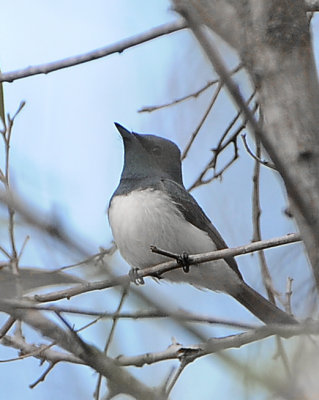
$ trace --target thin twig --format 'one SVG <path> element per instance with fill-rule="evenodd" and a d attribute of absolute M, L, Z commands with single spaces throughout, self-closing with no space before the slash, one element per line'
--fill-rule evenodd
<path fill-rule="evenodd" d="M 44 381 L 46 377 L 49 373 L 54 367 L 57 363 L 55 362 L 56 363 L 51 362 L 53 363 L 49 363 L 48 367 L 46 369 L 34 383 L 29 385 L 29 388 L 32 389 L 38 385 L 39 383 Z"/>
<path fill-rule="evenodd" d="M 260 141 L 258 137 L 256 137 L 256 155 L 253 178 L 252 215 L 254 232 L 253 233 L 253 241 L 259 241 L 262 239 L 261 230 L 261 215 L 260 192 L 260 163 L 259 161 L 261 153 L 261 146 Z M 272 280 L 270 272 L 267 263 L 264 251 L 260 250 L 258 253 L 262 275 L 263 283 L 266 289 L 267 295 L 269 300 L 274 304 L 276 304 L 274 289 Z M 277 355 L 279 356 L 283 363 L 286 372 L 289 378 L 290 376 L 290 369 L 287 356 L 280 337 L 276 336 L 277 351 Z M 260 120 L 262 123 L 262 113 L 260 113 Z"/>
<path fill-rule="evenodd" d="M 257 161 L 261 164 L 276 171 L 278 171 L 277 170 L 274 164 L 269 161 L 262 159 L 253 153 L 251 149 L 249 148 L 246 137 L 246 134 L 242 134 L 241 136 L 246 150 L 248 153 L 253 159 Z"/>
<path fill-rule="evenodd" d="M 219 83 L 207 108 L 203 116 L 195 130 L 192 134 L 190 139 L 185 148 L 181 156 L 181 160 L 185 159 L 192 145 L 200 130 L 207 118 L 214 105 L 221 90 L 222 86 L 222 82 L 220 83 Z"/>
<path fill-rule="evenodd" d="M 158 37 L 172 33 L 186 28 L 187 26 L 184 20 L 180 19 L 180 20 L 153 28 L 148 31 L 107 46 L 80 55 L 74 56 L 44 64 L 35 66 L 31 66 L 23 69 L 0 74 L 0 82 L 9 82 L 39 74 L 45 74 L 98 59 L 116 53 L 122 53 L 124 50 L 154 39 Z"/>
<path fill-rule="evenodd" d="M 30 237 L 28 234 L 25 238 L 25 239 L 22 245 L 18 255 L 18 259 L 20 260 L 25 248 L 28 241 L 29 241 Z"/>
<path fill-rule="evenodd" d="M 8 218 L 9 216 L 8 223 L 9 243 L 11 248 L 9 254 L 9 259 L 12 272 L 17 278 L 15 282 L 16 288 L 16 292 L 18 297 L 22 296 L 22 290 L 21 283 L 19 277 L 19 258 L 16 245 L 15 238 L 15 211 L 13 207 L 9 204 L 7 204 Z M 23 108 L 26 102 L 21 102 L 17 110 L 13 116 L 7 115 L 7 123 L 4 122 L 5 130 L 1 132 L 3 138 L 5 149 L 4 174 L 1 175 L 5 188 L 7 195 L 10 191 L 10 151 L 12 132 L 14 123 L 16 118 Z M 21 336 L 22 335 L 21 324 L 19 321 L 16 326 L 18 331 Z M 1 250 L 4 252 L 4 249 Z"/>
<path fill-rule="evenodd" d="M 9 253 L 4 247 L 0 246 L 0 250 L 10 261 L 10 254 Z"/>
<path fill-rule="evenodd" d="M 102 250 L 98 253 L 92 255 L 83 260 L 76 263 L 63 266 L 52 270 L 52 272 L 56 272 L 61 271 L 68 269 L 69 269 L 83 265 L 90 263 L 96 260 L 96 264 L 102 261 L 105 255 L 113 255 L 117 248 L 116 244 L 112 244 L 109 249 L 104 249 Z"/>
<path fill-rule="evenodd" d="M 114 316 L 112 326 L 107 340 L 104 349 L 104 354 L 107 354 L 109 348 L 112 340 L 114 336 L 116 326 L 119 319 L 117 316 Z M 122 308 L 125 299 L 128 293 L 128 287 L 125 287 L 123 290 L 120 301 L 115 314 L 118 314 Z M 99 373 L 95 391 L 94 392 L 94 399 L 99 400 L 100 396 L 100 390 L 102 379 L 102 375 L 100 374 Z"/>
<path fill-rule="evenodd" d="M 43 353 L 47 350 L 49 349 L 57 343 L 54 342 L 48 345 L 39 346 L 31 345 L 32 346 L 32 350 L 27 352 L 25 352 L 21 349 L 22 354 L 21 354 L 17 357 L 9 359 L 6 359 L 0 360 L 0 363 L 5 363 L 17 361 L 22 360 L 26 358 L 33 357 L 37 357 L 42 358 L 41 355 Z"/>
<path fill-rule="evenodd" d="M 149 113 L 155 111 L 175 105 L 192 98 L 196 98 L 202 93 L 208 89 L 212 86 L 220 82 L 219 78 L 214 80 L 210 81 L 204 86 L 195 92 L 184 96 L 167 103 L 159 105 L 151 106 L 147 106 L 143 107 L 138 110 L 138 113 L 143 113 L 147 112 Z"/>
<path fill-rule="evenodd" d="M 185 360 L 182 360 L 173 378 L 167 387 L 166 393 L 165 393 L 168 397 L 170 393 L 175 385 L 177 381 L 188 364 L 189 363 Z"/>
<path fill-rule="evenodd" d="M 224 146 L 217 151 L 213 148 L 214 155 L 206 165 L 198 177 L 193 183 L 187 190 L 190 192 L 196 188 L 200 186 L 205 185 L 211 182 L 215 179 L 220 178 L 227 169 L 235 162 L 238 157 L 237 137 L 244 128 L 244 126 L 240 126 Z M 215 169 L 218 157 L 225 148 L 231 144 L 233 144 L 234 149 L 234 153 L 231 159 L 217 172 L 215 171 L 210 178 L 204 178 L 207 172 L 211 169 Z"/>
<path fill-rule="evenodd" d="M 168 107 L 178 104 L 184 101 L 192 98 L 196 98 L 201 94 L 212 86 L 220 82 L 220 79 L 217 79 L 210 81 L 201 88 L 198 90 L 192 93 L 179 98 L 167 103 L 161 105 L 151 106 L 144 107 L 138 110 L 139 113 L 147 112 L 151 112 L 155 111 Z M 229 73 L 234 74 L 241 70 L 243 66 L 240 64 L 237 66 Z"/>
<path fill-rule="evenodd" d="M 59 361 L 74 363 L 79 364 L 83 364 L 82 360 L 69 353 L 64 353 L 52 350 L 42 345 L 36 345 L 27 343 L 23 340 L 13 336 L 5 335 L 1 341 L 1 344 L 7 346 L 20 350 L 21 354 L 24 354 L 29 357 L 31 355 L 41 360 L 41 361 L 45 360 L 49 362 L 61 362 Z M 25 358 L 20 356 L 16 359 L 18 360 Z"/>
<path fill-rule="evenodd" d="M 240 110 L 239 110 L 233 119 L 229 124 L 225 130 L 218 143 L 216 147 L 217 149 L 221 147 L 222 147 L 224 141 L 226 137 L 231 130 L 242 115 L 242 111 Z M 246 101 L 248 107 L 255 96 L 256 92 L 256 90 L 255 88 L 249 97 Z M 252 110 L 253 112 L 254 113 L 255 113 L 258 107 L 258 106 L 256 103 Z M 246 122 L 245 120 L 245 122 L 241 124 L 245 126 Z"/>
<path fill-rule="evenodd" d="M 292 290 L 293 278 L 289 277 L 287 278 L 286 295 L 286 301 L 285 308 L 287 312 L 287 313 L 291 314 L 292 313 L 291 302 L 291 298 L 293 293 Z"/>
<path fill-rule="evenodd" d="M 188 189 L 188 191 L 191 191 L 197 187 L 210 183 L 213 180 L 221 177 L 224 172 L 233 164 L 238 157 L 237 138 L 241 132 L 246 126 L 246 120 L 240 125 L 226 142 L 225 141 L 228 134 L 234 126 L 238 120 L 241 115 L 241 111 L 240 110 L 229 124 L 225 130 L 218 143 L 216 147 L 212 150 L 214 153 L 210 160 L 208 162 L 199 175 Z M 231 143 L 234 147 L 234 154 L 232 158 L 226 163 L 222 169 L 217 172 L 216 169 L 217 162 L 220 155 Z M 210 169 L 214 169 L 215 171 L 213 175 L 209 178 L 205 179 L 204 178 L 206 174 Z M 246 101 L 247 107 L 255 95 L 256 91 L 254 91 Z M 259 107 L 256 103 L 252 111 L 255 113 Z"/>
<path fill-rule="evenodd" d="M 215 324 L 242 329 L 255 329 L 257 326 L 253 324 L 249 324 L 236 321 L 227 320 L 219 318 L 215 318 L 207 315 L 194 314 L 182 309 L 174 310 L 158 310 L 131 312 L 106 312 L 72 308 L 73 307 L 67 307 L 51 305 L 46 306 L 42 305 L 22 304 L 24 303 L 18 301 L 14 304 L 16 308 L 63 313 L 67 313 L 85 316 L 92 316 L 99 317 L 92 322 L 95 323 L 99 320 L 104 319 L 132 319 L 136 320 L 141 319 L 171 318 L 175 320 L 180 321 L 216 325 Z M 76 331 L 78 332 L 86 328 L 92 324 L 90 323 L 79 329 Z"/>
<path fill-rule="evenodd" d="M 76 329 L 75 332 L 77 333 L 82 331 L 90 327 L 95 324 L 101 320 L 101 318 L 99 315 L 98 318 L 97 318 L 81 327 L 81 328 Z M 55 311 L 55 312 L 60 313 L 61 311 L 61 309 L 60 311 L 58 307 Z"/>
<path fill-rule="evenodd" d="M 252 213 L 253 225 L 254 231 L 252 240 L 254 242 L 262 240 L 261 233 L 261 226 L 260 219 L 261 215 L 260 196 L 260 164 L 258 160 L 255 160 L 255 163 L 253 179 Z M 258 253 L 260 264 L 263 282 L 269 299 L 273 304 L 276 304 L 273 286 L 272 280 L 267 264 L 265 256 L 263 250 L 259 250 Z M 259 140 L 257 137 L 256 142 L 256 152 L 257 158 L 260 158 L 261 149 Z"/>

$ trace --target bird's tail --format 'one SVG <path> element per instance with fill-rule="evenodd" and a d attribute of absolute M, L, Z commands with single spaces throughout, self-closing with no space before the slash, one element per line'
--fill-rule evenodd
<path fill-rule="evenodd" d="M 265 323 L 268 324 L 274 323 L 275 324 L 296 324 L 297 322 L 294 318 L 274 305 L 274 304 L 267 300 L 257 292 L 246 284 L 247 283 L 242 282 L 239 291 L 231 295 L 239 302 L 258 318 Z"/>

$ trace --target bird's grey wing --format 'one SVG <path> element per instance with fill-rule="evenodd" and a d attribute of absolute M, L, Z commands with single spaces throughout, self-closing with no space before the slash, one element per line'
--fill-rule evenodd
<path fill-rule="evenodd" d="M 161 189 L 168 193 L 186 220 L 201 230 L 206 232 L 215 244 L 218 250 L 227 248 L 228 247 L 218 231 L 211 222 L 193 197 L 188 193 L 184 187 L 173 181 L 168 179 L 161 179 L 160 185 L 163 187 Z M 233 257 L 228 257 L 224 259 L 242 280 L 242 277 L 237 264 Z"/>

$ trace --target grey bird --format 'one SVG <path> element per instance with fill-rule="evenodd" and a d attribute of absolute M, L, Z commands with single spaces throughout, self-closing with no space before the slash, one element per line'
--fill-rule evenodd
<path fill-rule="evenodd" d="M 129 131 L 116 122 L 115 125 L 122 137 L 124 145 L 124 166 L 119 184 L 110 201 L 108 215 L 114 239 L 123 258 L 134 268 L 144 268 L 168 261 L 167 257 L 151 252 L 150 246 L 154 246 L 172 253 L 193 255 L 228 248 L 221 236 L 195 200 L 184 187 L 182 176 L 180 150 L 173 142 L 155 135 L 139 134 Z M 231 257 L 190 266 L 188 274 L 179 268 L 164 274 L 163 278 L 172 282 L 186 282 L 197 287 L 226 293 L 233 297 L 264 323 L 296 324 L 296 320 L 270 302 L 245 283 L 234 258 Z"/>

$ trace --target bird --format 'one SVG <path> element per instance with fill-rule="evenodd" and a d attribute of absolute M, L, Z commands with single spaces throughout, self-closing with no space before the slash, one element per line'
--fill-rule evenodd
<path fill-rule="evenodd" d="M 171 282 L 184 282 L 199 288 L 226 293 L 234 298 L 265 324 L 297 324 L 295 318 L 283 311 L 245 283 L 236 261 L 233 257 L 187 266 L 187 255 L 194 255 L 227 248 L 225 241 L 194 198 L 186 189 L 183 183 L 181 159 L 181 152 L 175 143 L 160 136 L 131 132 L 118 123 L 114 123 L 122 138 L 124 146 L 124 164 L 119 184 L 109 201 L 108 216 L 114 240 L 121 255 L 133 269 L 141 269 L 159 264 L 168 260 L 163 254 L 152 253 L 150 247 L 155 246 L 168 252 L 181 255 L 181 259 L 185 261 L 184 268 L 175 269 L 166 273 L 161 277 Z"/>

